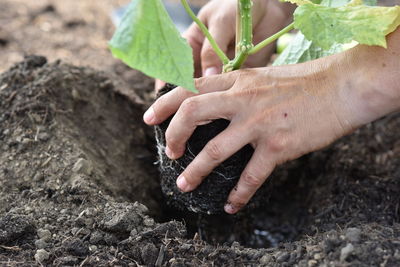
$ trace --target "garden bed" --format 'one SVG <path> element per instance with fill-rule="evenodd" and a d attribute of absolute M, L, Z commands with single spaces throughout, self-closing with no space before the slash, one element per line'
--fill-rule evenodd
<path fill-rule="evenodd" d="M 65 265 L 150 264 L 165 265 L 244 265 L 273 264 L 285 265 L 352 264 L 367 265 L 384 263 L 393 267 L 400 259 L 399 227 L 400 149 L 398 134 L 400 127 L 400 115 L 392 115 L 365 127 L 322 151 L 311 154 L 282 167 L 280 171 L 296 168 L 274 186 L 269 202 L 258 210 L 236 216 L 208 216 L 179 212 L 165 206 L 158 180 L 157 168 L 154 164 L 156 154 L 152 129 L 145 127 L 141 121 L 144 105 L 127 89 L 127 85 L 100 72 L 87 68 L 76 67 L 58 62 L 46 63 L 46 58 L 31 56 L 0 76 L 0 119 L 1 123 L 0 178 L 0 263 L 36 265 L 35 259 L 44 264 Z"/>

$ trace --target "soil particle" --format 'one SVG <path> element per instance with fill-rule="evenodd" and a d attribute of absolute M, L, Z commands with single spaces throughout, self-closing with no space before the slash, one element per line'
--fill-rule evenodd
<path fill-rule="evenodd" d="M 46 242 L 49 242 L 51 240 L 52 236 L 51 232 L 49 230 L 45 229 L 38 229 L 37 232 L 38 237 L 42 240 Z"/>
<path fill-rule="evenodd" d="M 158 257 L 159 251 L 156 246 L 152 243 L 147 243 L 141 250 L 141 257 L 143 261 L 144 262 L 145 262 L 149 265 L 154 265 Z"/>
<path fill-rule="evenodd" d="M 46 243 L 47 242 L 41 239 L 39 239 L 35 241 L 35 245 L 37 249 L 44 249 L 48 247 L 49 245 L 50 244 Z"/>
<path fill-rule="evenodd" d="M 74 165 L 72 169 L 73 172 L 77 174 L 81 174 L 90 175 L 92 172 L 93 168 L 91 164 L 86 160 L 82 158 L 79 158 L 77 162 Z"/>
<path fill-rule="evenodd" d="M 66 256 L 64 257 L 56 258 L 53 263 L 55 267 L 56 266 L 75 266 L 79 263 L 79 259 L 75 257 L 71 256 Z"/>
<path fill-rule="evenodd" d="M 5 245 L 15 245 L 19 239 L 27 239 L 31 236 L 33 236 L 35 232 L 35 228 L 33 224 L 30 219 L 26 216 L 15 214 L 8 214 L 0 218 L 0 244 Z"/>
<path fill-rule="evenodd" d="M 118 233 L 130 233 L 141 221 L 141 211 L 138 215 L 138 211 L 131 205 L 127 207 L 121 207 L 121 209 L 109 208 L 111 209 L 106 210 L 106 214 L 104 219 L 102 223 L 106 231 Z"/>
<path fill-rule="evenodd" d="M 346 246 L 341 249 L 340 257 L 340 261 L 344 261 L 351 255 L 354 250 L 354 246 L 350 243 L 349 242 Z"/>
<path fill-rule="evenodd" d="M 275 257 L 277 262 L 280 263 L 284 262 L 288 260 L 290 256 L 290 254 L 286 252 L 278 252 L 278 253 Z"/>
<path fill-rule="evenodd" d="M 74 256 L 78 256 L 83 257 L 89 254 L 89 250 L 88 246 L 84 244 L 85 243 L 81 240 L 77 238 L 73 238 L 73 239 L 65 241 L 63 244 L 63 248 L 69 253 Z"/>
<path fill-rule="evenodd" d="M 359 243 L 361 238 L 361 230 L 359 228 L 355 228 L 351 227 L 353 228 L 347 228 L 345 236 L 348 241 L 352 243 Z"/>
<path fill-rule="evenodd" d="M 37 249 L 35 256 L 34 256 L 36 261 L 40 264 L 42 264 L 50 258 L 50 253 L 43 249 L 39 249 L 38 251 Z"/>

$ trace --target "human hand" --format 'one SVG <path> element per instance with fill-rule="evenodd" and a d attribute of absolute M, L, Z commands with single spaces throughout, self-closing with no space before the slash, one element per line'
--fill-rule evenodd
<path fill-rule="evenodd" d="M 169 158 L 174 159 L 181 157 L 185 150 L 185 144 L 196 127 L 216 119 L 222 118 L 232 121 L 228 127 L 208 143 L 177 179 L 177 185 L 184 193 L 194 190 L 213 169 L 245 145 L 250 144 L 255 148 L 255 152 L 242 174 L 235 189 L 231 191 L 225 209 L 227 213 L 234 214 L 247 203 L 277 165 L 328 145 L 338 138 L 367 123 L 392 112 L 400 111 L 400 77 L 398 73 L 400 63 L 395 55 L 400 55 L 400 29 L 388 36 L 388 48 L 360 46 L 336 55 L 297 65 L 241 70 L 220 75 L 197 79 L 196 86 L 201 94 L 197 95 L 179 87 L 159 98 L 144 115 L 144 121 L 150 125 L 157 125 L 175 113 L 166 132 L 166 153 Z"/>
<path fill-rule="evenodd" d="M 236 8 L 237 0 L 213 0 L 204 6 L 199 13 L 198 17 L 205 25 L 223 52 L 227 54 L 229 58 L 233 58 L 235 51 Z M 257 0 L 253 0 L 253 22 L 254 44 L 257 44 L 278 31 L 289 23 L 290 16 L 293 6 L 289 4 L 277 1 Z M 195 77 L 208 76 L 221 73 L 222 69 L 222 63 L 203 34 L 194 22 L 183 35 L 192 48 L 195 67 Z M 272 44 L 262 49 L 257 55 L 249 56 L 243 67 L 257 67 L 266 66 L 274 50 L 275 45 Z M 155 87 L 157 91 L 166 84 L 162 81 L 156 80 Z"/>
<path fill-rule="evenodd" d="M 333 79 L 321 79 L 322 75 L 312 66 L 292 66 L 276 68 L 264 68 L 243 70 L 196 80 L 196 86 L 201 94 L 196 96 L 180 87 L 158 99 L 151 109 L 154 113 L 151 118 L 148 112 L 144 120 L 149 124 L 158 124 L 176 112 L 166 132 L 166 155 L 174 160 L 184 154 L 186 142 L 196 127 L 216 119 L 223 118 L 231 121 L 228 128 L 210 141 L 178 178 L 177 184 L 182 191 L 189 192 L 196 188 L 213 169 L 249 142 L 255 149 L 253 156 L 241 176 L 235 190 L 231 191 L 225 210 L 229 213 L 234 213 L 244 206 L 277 165 L 325 146 L 354 128 L 354 124 L 349 122 L 346 117 L 349 111 L 335 88 L 336 84 Z"/>

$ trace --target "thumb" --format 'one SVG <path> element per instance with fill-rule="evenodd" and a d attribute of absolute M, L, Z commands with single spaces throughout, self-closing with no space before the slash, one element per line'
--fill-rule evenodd
<path fill-rule="evenodd" d="M 222 63 L 220 58 L 219 58 L 208 40 L 209 39 L 205 39 L 203 46 L 201 50 L 201 64 L 203 76 L 208 76 L 218 74 L 222 72 Z M 222 51 L 226 54 L 229 45 L 234 38 L 234 33 L 226 29 L 226 27 L 222 27 L 222 25 L 209 25 L 209 31 L 218 45 Z"/>

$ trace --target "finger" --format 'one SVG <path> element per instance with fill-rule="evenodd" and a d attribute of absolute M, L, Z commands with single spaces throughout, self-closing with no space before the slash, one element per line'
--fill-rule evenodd
<path fill-rule="evenodd" d="M 166 83 L 165 82 L 158 79 L 156 79 L 155 82 L 155 86 L 154 86 L 156 93 L 162 88 L 164 87 Z"/>
<path fill-rule="evenodd" d="M 185 38 L 190 46 L 192 47 L 192 51 L 194 63 L 194 67 L 195 71 L 194 77 L 200 77 L 201 75 L 201 65 L 200 58 L 201 50 L 205 38 L 200 29 L 197 25 L 196 23 L 192 23 L 190 27 L 182 34 L 183 38 Z"/>
<path fill-rule="evenodd" d="M 237 212 L 248 203 L 251 198 L 272 172 L 275 166 L 270 159 L 266 159 L 266 149 L 259 147 L 257 147 L 253 155 L 242 174 L 239 180 L 237 185 L 231 192 L 228 198 L 227 204 L 225 206 L 225 212 L 232 214 Z M 270 157 L 273 155 L 267 155 Z"/>
<path fill-rule="evenodd" d="M 213 169 L 247 144 L 248 144 L 250 139 L 249 132 L 238 126 L 235 127 L 232 125 L 208 142 L 204 148 L 186 168 L 177 180 L 177 187 L 184 192 L 188 192 L 194 190 Z"/>
<path fill-rule="evenodd" d="M 229 120 L 233 114 L 235 109 L 224 96 L 224 94 L 220 92 L 213 92 L 211 93 L 205 94 L 188 98 L 182 103 L 170 123 L 166 131 L 165 138 L 166 136 L 166 155 L 172 159 L 176 159 L 182 156 L 185 150 L 185 144 L 192 134 L 198 125 L 204 125 L 216 119 L 223 118 Z"/>
<path fill-rule="evenodd" d="M 222 64 L 221 60 L 217 55 L 211 45 L 207 38 L 205 39 L 201 51 L 201 64 L 203 76 L 209 76 L 221 73 L 222 71 Z M 233 40 L 235 33 L 230 29 L 235 27 L 223 27 L 224 24 L 219 24 L 215 22 L 209 22 L 209 31 L 211 35 L 214 39 L 222 51 L 226 54 L 229 45 Z"/>
<path fill-rule="evenodd" d="M 153 105 L 144 113 L 143 119 L 147 125 L 154 125 L 158 124 L 162 122 L 168 118 L 177 111 L 179 107 L 185 99 L 197 95 L 181 87 L 177 87 L 166 94 L 157 99 Z M 198 90 L 200 94 L 204 94 L 215 91 L 222 91 L 230 89 L 235 82 L 235 72 L 232 72 L 221 75 L 219 75 L 207 78 L 200 78 L 195 80 L 195 85 Z"/>

